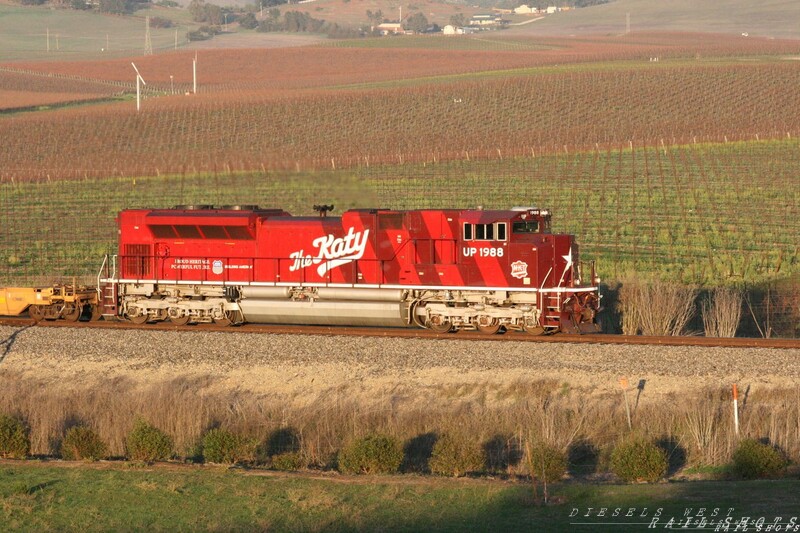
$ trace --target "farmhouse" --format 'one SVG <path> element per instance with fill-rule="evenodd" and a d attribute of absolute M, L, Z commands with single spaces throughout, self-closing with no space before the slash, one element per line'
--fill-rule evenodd
<path fill-rule="evenodd" d="M 531 7 L 525 4 L 523 4 L 513 9 L 514 14 L 535 14 L 540 11 L 535 7 Z"/>
<path fill-rule="evenodd" d="M 377 30 L 383 35 L 396 34 L 405 34 L 405 30 L 400 23 L 383 23 L 377 26 Z"/>

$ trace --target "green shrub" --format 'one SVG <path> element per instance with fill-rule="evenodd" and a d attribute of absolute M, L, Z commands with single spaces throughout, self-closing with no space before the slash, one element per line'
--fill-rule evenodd
<path fill-rule="evenodd" d="M 744 439 L 739 444 L 732 457 L 732 473 L 738 477 L 750 479 L 773 477 L 781 475 L 788 465 L 787 459 L 780 451 L 769 445 L 760 442 L 754 439 Z"/>
<path fill-rule="evenodd" d="M 486 453 L 477 441 L 470 439 L 459 439 L 447 433 L 439 437 L 433 447 L 431 458 L 429 464 L 432 473 L 442 475 L 457 477 L 465 475 L 471 472 L 482 471 L 486 463 Z"/>
<path fill-rule="evenodd" d="M 156 461 L 162 461 L 171 458 L 174 444 L 171 438 L 165 433 L 141 419 L 137 419 L 132 430 L 127 439 L 127 454 L 129 459 L 137 461 L 151 462 Z"/>
<path fill-rule="evenodd" d="M 567 470 L 567 454 L 563 451 L 547 444 L 539 442 L 531 444 L 528 448 L 529 452 L 528 461 L 529 470 L 532 477 L 541 482 L 551 483 L 560 480 L 565 474 Z"/>
<path fill-rule="evenodd" d="M 618 443 L 611 455 L 611 471 L 623 480 L 628 482 L 637 481 L 655 482 L 665 476 L 668 466 L 668 460 L 665 451 L 652 442 L 642 437 L 633 437 Z"/>
<path fill-rule="evenodd" d="M 30 453 L 30 441 L 27 430 L 22 421 L 5 415 L 0 415 L 0 457 L 5 458 L 12 458 L 23 459 Z"/>
<path fill-rule="evenodd" d="M 338 457 L 338 466 L 340 471 L 346 473 L 381 474 L 396 473 L 399 469 L 403 459 L 403 453 L 400 443 L 390 436 L 375 434 L 354 441 L 340 451 Z"/>
<path fill-rule="evenodd" d="M 255 441 L 221 428 L 210 429 L 203 439 L 203 456 L 205 461 L 214 463 L 227 464 L 233 464 L 253 460 L 256 447 Z"/>
<path fill-rule="evenodd" d="M 107 447 L 97 433 L 90 428 L 83 426 L 76 426 L 69 429 L 66 433 L 61 445 L 61 455 L 64 459 L 73 460 L 88 460 L 95 461 L 103 458 L 107 456 Z"/>
<path fill-rule="evenodd" d="M 271 456 L 271 468 L 283 471 L 298 471 L 306 466 L 301 453 L 299 452 L 285 452 Z"/>

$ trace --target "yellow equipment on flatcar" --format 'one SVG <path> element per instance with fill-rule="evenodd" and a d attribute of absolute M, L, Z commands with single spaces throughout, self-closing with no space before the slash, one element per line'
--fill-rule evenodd
<path fill-rule="evenodd" d="M 0 315 L 13 316 L 21 315 L 27 310 L 30 317 L 37 321 L 44 319 L 53 320 L 61 318 L 68 321 L 77 321 L 84 314 L 95 320 L 99 318 L 97 289 L 91 287 L 73 285 L 55 285 L 47 287 L 14 287 L 0 288 Z"/>

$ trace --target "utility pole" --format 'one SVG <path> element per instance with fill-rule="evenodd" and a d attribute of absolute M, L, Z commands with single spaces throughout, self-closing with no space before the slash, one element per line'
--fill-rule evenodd
<path fill-rule="evenodd" d="M 196 94 L 197 92 L 197 77 L 196 73 L 197 55 L 197 51 L 194 59 L 193 62 L 193 93 Z"/>
<path fill-rule="evenodd" d="M 146 17 L 146 28 L 145 43 L 144 54 L 145 56 L 153 54 L 152 44 L 151 40 L 150 27 L 149 17 Z"/>
<path fill-rule="evenodd" d="M 50 41 L 49 30 L 49 26 L 47 29 L 47 52 L 50 52 Z"/>

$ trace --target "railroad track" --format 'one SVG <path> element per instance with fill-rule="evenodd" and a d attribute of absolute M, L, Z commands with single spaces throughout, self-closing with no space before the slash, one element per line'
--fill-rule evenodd
<path fill-rule="evenodd" d="M 694 336 L 634 336 L 603 334 L 586 334 L 582 335 L 564 334 L 534 336 L 522 333 L 509 332 L 497 335 L 487 335 L 470 331 L 443 334 L 420 329 L 330 326 L 312 326 L 249 324 L 233 327 L 227 327 L 209 324 L 178 326 L 168 322 L 138 325 L 123 321 L 69 322 L 60 320 L 52 321 L 43 320 L 37 323 L 32 318 L 0 318 L 0 325 L 14 327 L 54 327 L 124 329 L 140 329 L 152 331 L 195 331 L 252 334 L 338 335 L 347 336 L 457 340 L 475 340 L 499 342 L 582 343 L 618 345 L 648 345 L 714 347 L 800 349 L 800 339 L 728 338 L 717 338 Z"/>

